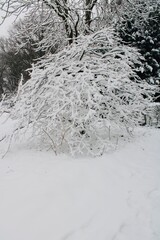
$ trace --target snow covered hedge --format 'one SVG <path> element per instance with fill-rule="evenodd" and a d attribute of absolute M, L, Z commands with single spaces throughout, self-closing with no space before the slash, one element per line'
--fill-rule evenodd
<path fill-rule="evenodd" d="M 68 152 L 72 154 L 85 153 L 96 155 L 101 154 L 112 147 L 117 143 L 113 141 L 115 132 L 123 135 L 140 122 L 142 116 L 141 113 L 150 99 L 142 96 L 147 96 L 149 85 L 145 82 L 138 82 L 132 68 L 133 62 L 138 61 L 139 56 L 135 49 L 120 45 L 112 29 L 105 29 L 88 36 L 80 37 L 76 43 L 55 55 L 52 55 L 42 60 L 32 68 L 31 79 L 25 84 L 19 87 L 19 89 L 13 113 L 19 121 L 19 129 L 28 130 L 32 130 L 32 137 L 37 140 L 38 137 L 45 146 L 51 145 L 55 153 L 64 152 Z"/>

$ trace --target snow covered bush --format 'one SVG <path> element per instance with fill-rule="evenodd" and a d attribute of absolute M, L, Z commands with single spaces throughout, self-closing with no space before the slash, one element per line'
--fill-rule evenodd
<path fill-rule="evenodd" d="M 60 152 L 68 152 L 72 154 L 81 154 L 85 153 L 94 155 L 98 155 L 110 149 L 117 144 L 118 134 L 123 136 L 138 124 L 141 119 L 143 110 L 150 100 L 147 96 L 150 90 L 150 86 L 144 81 L 139 82 L 135 74 L 132 69 L 133 62 L 137 62 L 140 56 L 135 49 L 126 46 L 120 45 L 112 29 L 105 29 L 89 36 L 81 37 L 73 44 L 64 50 L 54 55 L 51 55 L 37 63 L 31 70 L 31 79 L 19 88 L 13 112 L 13 116 L 18 118 L 19 126 L 19 132 L 27 130 L 32 131 L 32 135 L 33 139 L 40 139 L 41 143 L 46 146 L 51 146 L 56 154 Z"/>

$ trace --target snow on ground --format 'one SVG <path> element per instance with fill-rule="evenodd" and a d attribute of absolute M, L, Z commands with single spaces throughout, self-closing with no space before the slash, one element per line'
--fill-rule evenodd
<path fill-rule="evenodd" d="M 135 138 L 132 142 L 128 143 L 122 148 L 98 158 L 85 158 L 74 159 L 68 156 L 60 155 L 56 157 L 53 152 L 38 151 L 30 149 L 23 144 L 12 146 L 5 158 L 0 159 L 0 240 L 160 240 L 160 129 L 147 129 L 147 133 L 140 137 Z M 5 135 L 5 131 L 9 131 L 12 127 L 12 121 L 4 123 L 1 119 L 0 124 L 0 139 Z M 6 143 L 0 142 L 0 154 L 3 155 Z"/>

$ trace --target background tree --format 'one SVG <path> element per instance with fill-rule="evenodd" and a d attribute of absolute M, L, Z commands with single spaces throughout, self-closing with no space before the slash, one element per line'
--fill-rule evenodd
<path fill-rule="evenodd" d="M 10 15 L 11 14 L 15 14 L 19 15 L 22 12 L 26 10 L 30 10 L 38 13 L 43 11 L 43 10 L 47 11 L 50 15 L 50 17 L 43 18 L 41 22 L 43 25 L 51 21 L 52 19 L 52 14 L 57 16 L 58 18 L 62 23 L 64 27 L 69 44 L 70 43 L 72 43 L 74 39 L 76 39 L 80 32 L 80 30 L 87 34 L 90 30 L 91 28 L 91 23 L 94 17 L 93 9 L 97 3 L 97 0 L 80 0 L 76 1 L 70 0 L 51 0 L 53 1 L 45 0 L 35 0 L 34 2 L 30 0 L 21 2 L 23 1 L 17 0 L 19 1 L 9 0 L 2 0 L 0 4 L 0 8 L 4 13 L 4 19 Z"/>
<path fill-rule="evenodd" d="M 118 30 L 122 39 L 124 43 L 137 47 L 144 58 L 143 63 L 143 70 L 141 67 L 141 71 L 138 71 L 139 76 L 143 79 L 145 79 L 151 83 L 160 84 L 160 26 L 160 5 L 156 3 L 153 4 L 153 0 L 148 3 L 147 1 L 141 1 L 139 7 L 136 12 L 128 13 L 127 12 L 123 15 L 123 19 L 119 25 L 118 23 Z"/>
<path fill-rule="evenodd" d="M 30 75 L 27 69 L 32 67 L 32 63 L 36 62 L 38 58 L 42 57 L 43 53 L 41 50 L 37 51 L 35 48 L 35 44 L 37 43 L 38 39 L 36 39 L 40 36 L 33 35 L 33 36 L 29 38 L 28 35 L 21 35 L 21 38 L 18 37 L 21 30 L 22 24 L 24 28 L 24 22 L 19 22 L 15 24 L 14 25 L 13 29 L 9 32 L 9 37 L 5 38 L 1 38 L 0 43 L 0 75 L 1 89 L 1 93 L 6 92 L 6 91 L 13 92 L 17 89 L 21 76 L 22 75 L 23 75 L 24 83 L 29 79 Z"/>

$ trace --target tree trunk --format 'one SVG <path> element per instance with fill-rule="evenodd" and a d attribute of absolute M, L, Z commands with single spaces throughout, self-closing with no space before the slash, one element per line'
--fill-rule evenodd
<path fill-rule="evenodd" d="M 85 27 L 86 27 L 85 32 L 87 35 L 90 31 L 90 27 L 92 20 L 92 11 L 97 1 L 98 0 L 86 0 L 85 5 Z"/>

